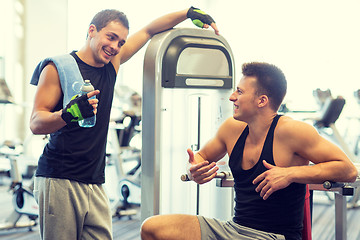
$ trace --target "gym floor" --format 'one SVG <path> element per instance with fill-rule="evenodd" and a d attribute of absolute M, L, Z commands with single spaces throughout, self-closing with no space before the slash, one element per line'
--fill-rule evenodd
<path fill-rule="evenodd" d="M 335 239 L 335 215 L 334 205 L 323 192 L 314 192 L 313 219 L 312 235 L 314 240 L 330 240 Z M 116 218 L 113 219 L 113 232 L 114 240 L 139 240 L 140 238 L 139 232 L 140 226 L 140 215 L 135 215 L 130 220 L 127 216 L 120 219 Z M 39 226 L 34 226 L 30 232 L 27 228 L 20 229 L 4 230 L 0 231 L 0 239 L 13 240 L 36 240 L 40 239 L 39 234 Z M 360 239 L 360 230 L 359 226 L 360 218 L 360 207 L 356 208 L 348 209 L 347 215 L 348 223 L 347 221 L 348 228 L 347 235 L 349 240 L 356 240 Z M 11 200 L 11 194 L 7 191 L 9 185 L 4 183 L 8 182 L 7 181 L 0 181 L 0 223 L 4 221 L 6 217 L 12 212 Z M 22 217 L 19 221 L 26 221 L 27 217 Z"/>
<path fill-rule="evenodd" d="M 114 240 L 140 240 L 140 214 L 138 214 L 129 219 L 129 217 L 123 217 L 120 219 L 116 217 L 113 218 L 113 234 Z M 39 225 L 33 227 L 31 232 L 28 228 L 15 229 L 7 230 L 0 230 L 0 239 L 3 240 L 38 240 L 40 239 L 39 230 Z M 0 223 L 3 223 L 8 215 L 10 215 L 13 210 L 11 200 L 12 202 L 11 194 L 8 190 L 10 182 L 6 179 L 0 179 Z M 27 222 L 28 218 L 26 216 L 22 216 L 19 221 L 22 222 Z"/>

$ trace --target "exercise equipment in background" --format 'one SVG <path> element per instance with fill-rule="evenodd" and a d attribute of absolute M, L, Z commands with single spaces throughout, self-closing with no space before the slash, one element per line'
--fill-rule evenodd
<path fill-rule="evenodd" d="M 9 142 L 5 142 L 1 147 L 0 156 L 5 158 L 9 160 L 10 164 L 10 171 L 9 173 L 11 180 L 9 191 L 12 192 L 12 204 L 14 209 L 8 217 L 6 217 L 5 222 L 0 224 L 0 230 L 6 230 L 16 228 L 29 228 L 30 231 L 33 227 L 37 225 L 36 219 L 38 218 L 38 206 L 34 198 L 33 193 L 33 180 L 28 186 L 24 186 L 23 181 L 22 175 L 19 170 L 18 165 L 18 159 L 21 154 L 17 149 L 15 145 Z M 22 216 L 27 216 L 30 221 L 24 222 L 19 221 Z"/>

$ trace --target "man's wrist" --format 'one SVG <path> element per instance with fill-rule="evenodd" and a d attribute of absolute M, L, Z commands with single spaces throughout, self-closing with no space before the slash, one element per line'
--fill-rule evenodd
<path fill-rule="evenodd" d="M 188 179 L 192 181 L 193 179 L 192 175 L 190 171 L 190 169 L 192 165 L 192 164 L 188 162 L 186 167 L 186 171 L 188 178 Z"/>
<path fill-rule="evenodd" d="M 190 18 L 190 12 L 194 9 L 195 9 L 192 5 L 188 10 L 187 8 L 186 17 L 189 18 Z"/>
<path fill-rule="evenodd" d="M 71 120 L 74 119 L 74 118 L 71 113 L 66 111 L 66 109 L 62 109 L 61 111 L 61 115 L 60 115 L 63 121 L 67 124 L 71 123 Z"/>

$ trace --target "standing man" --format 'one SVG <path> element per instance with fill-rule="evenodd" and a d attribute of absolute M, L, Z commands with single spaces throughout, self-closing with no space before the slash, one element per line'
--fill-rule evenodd
<path fill-rule="evenodd" d="M 37 90 L 30 122 L 31 131 L 35 134 L 50 134 L 49 142 L 45 147 L 43 153 L 40 157 L 36 173 L 34 194 L 39 204 L 40 229 L 42 239 L 65 239 L 112 239 L 112 221 L 107 197 L 102 187 L 105 180 L 105 152 L 107 135 L 115 81 L 120 65 L 128 60 L 155 34 L 173 27 L 190 17 L 196 25 L 206 28 L 211 26 L 218 35 L 218 30 L 211 17 L 198 9 L 192 8 L 166 15 L 155 20 L 128 38 L 129 27 L 127 18 L 122 12 L 115 10 L 103 10 L 95 15 L 88 29 L 86 43 L 81 49 L 59 57 L 47 58 L 38 65 L 34 72 L 31 83 L 37 86 Z M 82 80 L 89 79 L 96 90 L 80 97 L 75 96 L 74 81 L 79 75 Z M 80 128 L 77 122 L 93 115 L 97 116 L 96 125 L 91 128 Z M 90 99 L 94 95 L 98 99 Z"/>
<path fill-rule="evenodd" d="M 352 182 L 356 180 L 357 170 L 342 150 L 319 135 L 311 125 L 277 114 L 278 109 L 286 93 L 287 83 L 284 75 L 280 69 L 273 65 L 265 63 L 249 63 L 243 65 L 242 71 L 243 76 L 230 98 L 234 105 L 233 117 L 226 120 L 220 127 L 215 137 L 194 155 L 190 148 L 188 152 L 191 165 L 188 171 L 192 180 L 199 184 L 211 181 L 215 176 L 218 169 L 215 163 L 226 154 L 230 155 L 229 164 L 234 178 L 235 202 L 235 212 L 232 220 L 224 222 L 211 218 L 201 216 L 181 215 L 171 215 L 155 216 L 148 219 L 143 223 L 141 235 L 143 240 L 155 239 L 178 240 L 206 240 L 214 239 L 218 240 L 239 239 L 274 239 L 301 240 L 305 190 L 308 183 L 322 183 L 327 180 L 343 182 Z M 315 165 L 309 165 L 310 161 Z"/>

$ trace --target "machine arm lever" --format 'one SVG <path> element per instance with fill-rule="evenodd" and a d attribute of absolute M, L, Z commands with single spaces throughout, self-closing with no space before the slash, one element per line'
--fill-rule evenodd
<path fill-rule="evenodd" d="M 215 178 L 226 179 L 233 179 L 233 177 L 231 172 L 218 172 L 215 177 Z M 191 180 L 188 175 L 189 174 L 182 174 L 184 175 L 180 175 L 182 176 L 180 177 L 182 181 L 191 181 Z"/>

